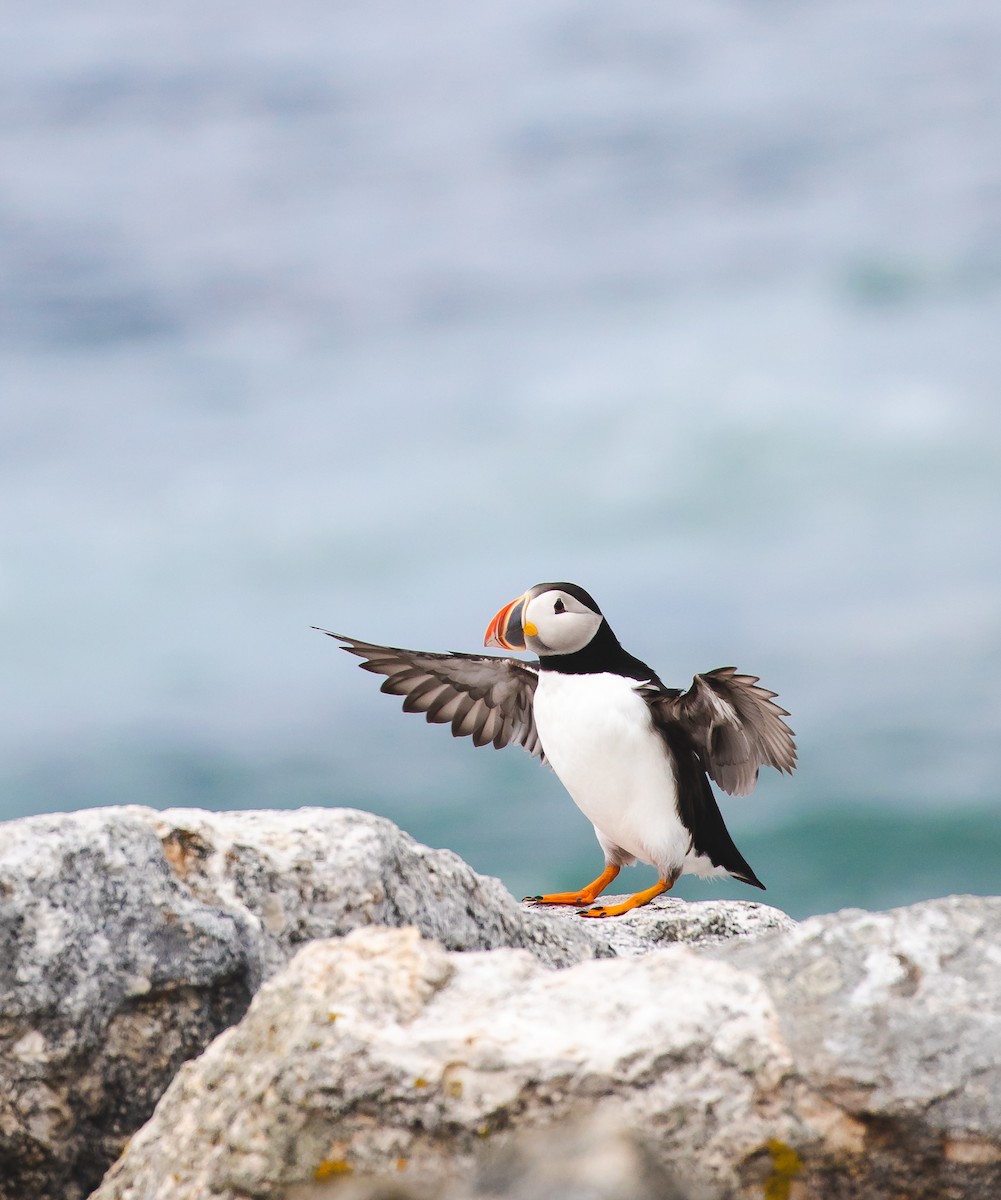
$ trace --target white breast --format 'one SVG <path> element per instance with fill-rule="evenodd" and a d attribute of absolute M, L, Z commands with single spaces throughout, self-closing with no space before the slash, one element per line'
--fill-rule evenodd
<path fill-rule="evenodd" d="M 591 820 L 603 845 L 619 847 L 629 855 L 656 866 L 663 873 L 683 867 L 691 838 L 677 815 L 675 775 L 665 745 L 652 726 L 647 704 L 635 689 L 635 682 L 613 674 L 571 675 L 542 671 L 536 688 L 534 712 L 538 733 L 548 761 L 582 812 Z"/>

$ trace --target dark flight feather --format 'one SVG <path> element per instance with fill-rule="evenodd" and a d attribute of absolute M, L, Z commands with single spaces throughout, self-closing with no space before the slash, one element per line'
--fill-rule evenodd
<path fill-rule="evenodd" d="M 726 792 L 733 795 L 746 795 L 754 788 L 762 764 L 791 774 L 796 764 L 796 752 L 792 731 L 782 718 L 790 714 L 774 702 L 775 693 L 758 685 L 758 677 L 740 674 L 731 666 L 696 675 L 689 690 L 682 693 L 652 685 L 642 690 L 649 705 L 654 723 L 662 732 L 669 725 L 678 724 L 685 730 L 710 777 Z"/>
<path fill-rule="evenodd" d="M 533 718 L 533 700 L 538 677 L 538 665 L 500 656 L 421 652 L 367 643 L 313 627 L 342 643 L 341 649 L 362 659 L 362 669 L 387 676 L 380 690 L 403 698 L 403 711 L 424 713 L 430 723 L 451 724 L 453 736 L 471 736 L 476 746 L 491 744 L 498 749 L 515 743 L 545 761 Z"/>

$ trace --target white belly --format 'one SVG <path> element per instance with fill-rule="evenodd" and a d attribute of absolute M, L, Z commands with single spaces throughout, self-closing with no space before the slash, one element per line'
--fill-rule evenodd
<path fill-rule="evenodd" d="M 630 681 L 612 674 L 570 675 L 542 671 L 535 694 L 534 713 L 539 736 L 548 761 L 579 808 L 593 824 L 604 848 L 618 847 L 628 855 L 656 866 L 662 874 L 683 868 L 690 846 L 690 836 L 678 817 L 675 779 L 667 749 L 653 728 L 647 705 Z"/>

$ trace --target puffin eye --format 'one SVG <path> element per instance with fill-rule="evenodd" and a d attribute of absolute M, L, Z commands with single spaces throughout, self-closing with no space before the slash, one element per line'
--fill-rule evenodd
<path fill-rule="evenodd" d="M 554 607 L 554 614 L 560 614 L 566 611 L 564 603 L 562 598 L 558 598 L 555 602 Z"/>

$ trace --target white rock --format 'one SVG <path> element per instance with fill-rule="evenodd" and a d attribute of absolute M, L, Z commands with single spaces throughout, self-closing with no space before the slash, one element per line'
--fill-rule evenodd
<path fill-rule="evenodd" d="M 320 1200 L 333 1177 L 351 1168 L 355 1195 L 463 1199 L 485 1150 L 517 1134 L 588 1115 L 634 1132 L 672 1184 L 692 1198 L 788 1196 L 797 1200 L 888 1200 L 902 1196 L 995 1200 L 1001 1193 L 1001 898 L 951 898 L 882 914 L 848 912 L 814 919 L 770 937 L 581 963 L 553 972 L 522 951 L 452 954 L 406 930 L 361 929 L 342 940 L 313 943 L 260 991 L 245 1019 L 184 1069 L 94 1200 L 243 1200 Z M 372 1182 L 389 1174 L 397 1179 L 389 1193 Z"/>
<path fill-rule="evenodd" d="M 651 952 L 646 958 L 591 961 L 554 973 L 520 950 L 450 955 L 412 930 L 369 929 L 303 949 L 285 972 L 262 988 L 244 1020 L 183 1070 L 94 1200 L 201 1200 L 210 1196 L 274 1195 L 342 1169 L 373 1174 L 392 1174 L 404 1161 L 407 1177 L 440 1179 L 468 1172 L 475 1150 L 513 1127 L 546 1124 L 579 1108 L 593 1108 L 630 1128 L 658 1129 L 663 1158 L 686 1163 L 698 1147 L 697 1182 L 721 1193 L 737 1178 L 737 1167 L 776 1134 L 794 1135 L 796 1120 L 779 1105 L 779 1089 L 791 1064 L 772 1002 L 759 979 L 681 947 Z"/>
<path fill-rule="evenodd" d="M 620 922 L 584 922 L 572 915 L 534 911 L 512 898 L 498 881 L 480 876 L 454 854 L 424 847 L 384 819 L 346 809 L 219 814 L 131 807 L 39 817 L 0 825 L 0 1200 L 78 1200 L 96 1184 L 131 1132 L 141 1124 L 180 1065 L 241 1016 L 261 980 L 281 969 L 302 944 L 373 924 L 413 925 L 451 949 L 528 948 L 540 961 L 554 965 L 643 950 L 646 939 L 715 939 L 722 929 L 747 936 L 789 921 L 771 909 L 743 913 L 738 905 L 676 906 L 634 914 Z"/>
<path fill-rule="evenodd" d="M 349 809 L 304 809 L 286 812 L 213 813 L 188 810 L 154 811 L 126 809 L 152 823 L 179 878 L 202 900 L 248 915 L 262 935 L 262 953 L 268 973 L 283 965 L 304 942 L 375 924 L 397 927 L 412 925 L 450 949 L 526 948 L 548 965 L 562 966 L 588 958 L 644 953 L 654 945 L 677 942 L 712 942 L 754 936 L 794 926 L 785 914 L 762 904 L 734 901 L 689 903 L 665 898 L 616 920 L 582 920 L 571 907 L 535 908 L 514 899 L 498 880 L 479 875 L 453 852 L 424 847 L 386 819 Z"/>

